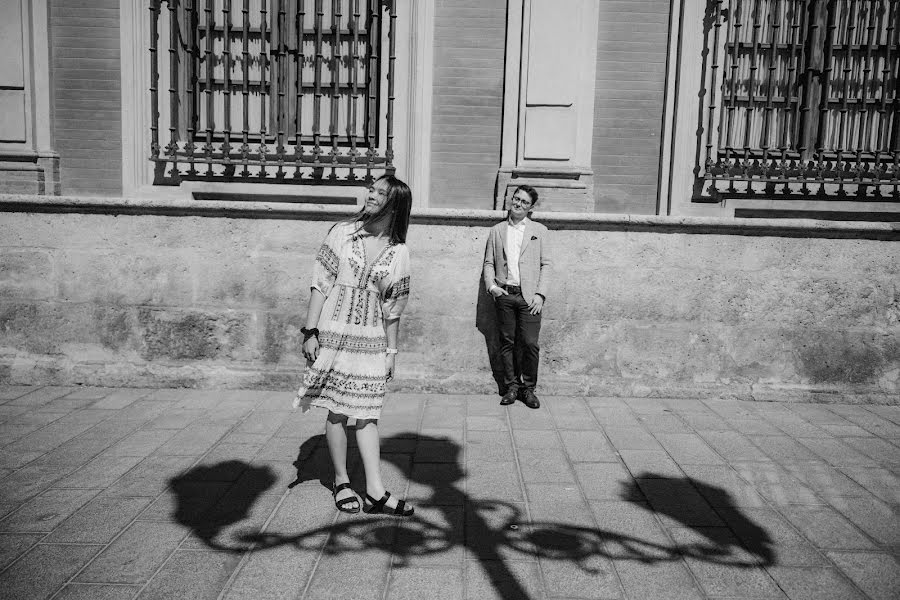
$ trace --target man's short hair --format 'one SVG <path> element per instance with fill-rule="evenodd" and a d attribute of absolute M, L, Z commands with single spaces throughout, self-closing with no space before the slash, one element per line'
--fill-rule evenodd
<path fill-rule="evenodd" d="M 532 202 L 533 207 L 538 201 L 539 196 L 537 190 L 531 186 L 524 184 L 517 187 L 513 194 L 517 193 L 521 190 L 528 194 Z"/>

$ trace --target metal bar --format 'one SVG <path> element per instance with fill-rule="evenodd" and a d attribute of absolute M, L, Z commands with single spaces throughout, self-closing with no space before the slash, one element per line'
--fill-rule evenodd
<path fill-rule="evenodd" d="M 734 0 L 737 6 L 732 13 L 732 0 L 729 0 L 729 14 L 730 18 L 729 29 L 729 37 L 733 36 L 734 46 L 730 55 L 731 59 L 730 72 L 728 81 L 731 87 L 729 101 L 728 100 L 725 134 L 725 162 L 730 165 L 734 149 L 733 142 L 737 92 L 737 76 L 739 55 L 742 44 L 741 37 L 741 29 L 743 25 L 741 21 L 743 6 L 742 0 Z"/>
<path fill-rule="evenodd" d="M 304 0 L 297 0 L 299 6 L 297 11 L 296 26 L 297 59 L 296 64 L 296 94 L 295 117 L 295 154 L 298 160 L 302 153 L 302 92 L 303 88 L 302 79 L 304 65 L 305 61 L 304 46 L 304 30 L 305 4 Z"/>
<path fill-rule="evenodd" d="M 839 131 L 837 139 L 837 159 L 835 167 L 837 171 L 843 171 L 843 156 L 845 149 L 845 136 L 847 132 L 848 109 L 847 104 L 847 99 L 850 94 L 850 79 L 852 71 L 852 58 L 851 49 L 854 39 L 854 34 L 857 27 L 857 0 L 851 0 L 847 28 L 844 33 L 847 37 L 847 44 L 848 48 L 845 52 L 842 71 L 843 75 L 843 84 L 841 96 L 841 106 L 839 110 Z"/>
<path fill-rule="evenodd" d="M 320 135 L 321 115 L 320 117 L 322 92 L 321 88 L 322 78 L 322 64 L 324 57 L 322 52 L 323 44 L 322 32 L 324 11 L 323 10 L 323 0 L 315 0 L 315 8 L 316 12 L 315 19 L 315 58 L 314 81 L 315 89 L 313 103 L 313 155 L 317 162 L 322 152 L 320 141 Z"/>
<path fill-rule="evenodd" d="M 266 144 L 267 138 L 267 114 L 266 107 L 267 101 L 266 92 L 267 78 L 268 58 L 266 45 L 268 34 L 268 17 L 267 4 L 266 0 L 261 0 L 260 41 L 260 80 L 264 83 L 260 89 L 260 110 L 261 114 L 260 125 L 260 135 L 261 141 L 259 147 L 259 153 L 264 163 L 268 153 L 268 149 Z M 261 175 L 265 174 L 261 171 Z"/>
<path fill-rule="evenodd" d="M 276 84 L 277 92 L 275 112 L 276 122 L 276 152 L 278 157 L 279 165 L 283 165 L 285 148 L 284 144 L 285 136 L 284 129 L 287 109 L 286 88 L 286 46 L 285 42 L 286 36 L 285 23 L 286 17 L 285 0 L 278 0 L 278 5 L 276 21 L 277 40 L 276 61 Z"/>
<path fill-rule="evenodd" d="M 224 114 L 223 118 L 224 122 L 224 141 L 222 145 L 222 153 L 226 163 L 227 164 L 231 162 L 231 107 L 232 85 L 231 75 L 232 65 L 232 54 L 231 50 L 232 38 L 232 23 L 231 19 L 232 5 L 232 0 L 224 0 L 222 11 L 224 23 L 223 50 L 223 63 L 225 84 L 224 85 Z"/>
<path fill-rule="evenodd" d="M 375 164 L 375 158 L 377 154 L 377 128 L 377 105 L 380 37 L 379 0 L 369 0 L 368 48 L 369 54 L 367 73 L 367 91 L 368 97 L 366 105 L 366 142 L 367 146 L 366 157 L 366 182 L 372 181 L 371 171 Z"/>
<path fill-rule="evenodd" d="M 338 137 L 339 129 L 338 125 L 339 117 L 339 104 L 340 100 L 339 79 L 341 64 L 341 46 L 339 25 L 342 16 L 341 5 L 341 0 L 332 0 L 332 50 L 331 54 L 332 74 L 332 86 L 330 104 L 330 109 L 331 113 L 330 117 L 329 132 L 331 136 L 332 149 L 331 154 L 336 156 L 339 152 L 338 145 Z"/>
<path fill-rule="evenodd" d="M 831 76 L 833 69 L 832 61 L 833 57 L 833 51 L 831 45 L 836 27 L 835 20 L 835 0 L 828 0 L 826 7 L 826 28 L 824 46 L 824 64 L 821 71 L 821 95 L 819 106 L 818 124 L 816 135 L 817 169 L 818 175 L 821 179 L 824 169 L 824 161 L 823 157 L 828 108 L 828 96 Z"/>
<path fill-rule="evenodd" d="M 790 32 L 789 37 L 790 41 L 789 48 L 790 59 L 785 84 L 785 94 L 789 99 L 785 101 L 785 120 L 792 114 L 795 121 L 800 102 L 793 100 L 799 94 L 798 61 L 798 47 L 802 48 L 802 44 L 798 44 L 800 37 L 800 28 L 803 13 L 798 10 L 798 3 L 794 0 L 787 0 L 785 6 L 790 8 Z M 786 122 L 781 129 L 781 140 L 779 147 L 781 154 L 781 170 L 783 175 L 787 167 L 788 134 L 792 126 L 797 131 L 796 122 L 792 120 L 790 128 Z M 792 137 L 792 141 L 796 145 L 797 137 Z M 801 18 L 798 23 L 798 12 Z"/>
<path fill-rule="evenodd" d="M 769 55 L 769 62 L 767 71 L 766 94 L 766 103 L 763 118 L 763 140 L 762 144 L 763 154 L 763 168 L 766 175 L 769 168 L 768 155 L 770 146 L 769 141 L 772 117 L 774 109 L 773 102 L 773 82 L 775 75 L 777 54 L 775 44 L 778 39 L 778 33 L 781 26 L 780 4 L 780 0 L 774 0 L 774 9 L 770 11 L 770 19 L 769 26 L 772 43 Z"/>
<path fill-rule="evenodd" d="M 748 80 L 748 93 L 753 96 L 756 84 L 756 77 L 759 66 L 758 63 L 758 54 L 759 30 L 762 26 L 759 20 L 760 4 L 761 0 L 754 0 L 754 8 L 751 17 L 753 23 L 752 27 L 751 42 L 751 59 L 750 72 Z M 744 142 L 743 146 L 744 152 L 743 159 L 741 165 L 742 172 L 746 175 L 747 171 L 750 167 L 749 158 L 751 129 L 753 121 L 754 104 L 752 102 L 747 104 L 745 111 L 744 136 Z"/>
<path fill-rule="evenodd" d="M 177 0 L 167 0 L 170 20 L 170 40 L 169 44 L 170 76 L 169 86 L 170 100 L 170 142 L 165 152 L 175 157 L 178 151 L 178 127 L 179 121 L 178 117 L 180 100 L 178 89 L 178 59 L 179 31 L 177 8 Z"/>
<path fill-rule="evenodd" d="M 197 106 L 195 90 L 196 80 L 196 70 L 195 38 L 196 34 L 195 9 L 195 0 L 187 0 L 185 17 L 187 22 L 186 28 L 187 62 L 186 60 L 187 80 L 186 90 L 188 111 L 185 150 L 188 158 L 190 174 L 194 174 L 195 128 L 197 116 Z"/>
<path fill-rule="evenodd" d="M 206 43 L 204 59 L 206 68 L 206 84 L 205 88 L 206 104 L 206 142 L 204 146 L 204 151 L 208 158 L 212 156 L 214 149 L 213 143 L 214 123 L 214 101 L 213 97 L 214 75 L 213 42 L 212 36 L 214 23 L 213 8 L 213 0 L 207 0 L 205 9 L 206 17 Z"/>
<path fill-rule="evenodd" d="M 891 51 L 892 47 L 892 40 L 894 29 L 895 9 L 897 5 L 897 0 L 888 0 L 888 15 L 886 20 L 885 37 L 885 53 L 882 71 L 881 84 L 881 100 L 879 110 L 879 124 L 875 154 L 875 170 L 880 176 L 884 173 L 880 155 L 883 150 L 890 155 L 891 149 L 890 142 L 887 138 L 889 117 L 887 109 L 887 102 L 889 89 L 887 84 L 890 80 L 892 63 Z M 897 82 L 895 78 L 895 94 Z"/>
<path fill-rule="evenodd" d="M 861 96 L 862 113 L 859 120 L 859 127 L 857 139 L 857 149 L 856 164 L 854 169 L 857 175 L 857 181 L 862 177 L 862 156 L 863 150 L 866 145 L 866 140 L 871 138 L 870 112 L 866 102 L 870 83 L 870 75 L 875 67 L 873 55 L 877 27 L 876 18 L 875 1 L 867 5 L 869 10 L 867 32 L 866 52 L 864 60 Z"/>
<path fill-rule="evenodd" d="M 397 14 L 395 0 L 388 0 L 390 4 L 389 11 L 388 37 L 389 43 L 388 71 L 387 75 L 388 83 L 388 99 L 386 114 L 386 149 L 385 154 L 386 162 L 386 166 L 389 170 L 393 170 L 393 160 L 394 156 L 393 143 L 393 109 L 395 97 L 395 72 L 396 50 L 396 33 L 395 35 Z"/>
<path fill-rule="evenodd" d="M 707 121 L 706 142 L 706 170 L 708 171 L 714 166 L 715 162 L 713 155 L 713 133 L 716 109 L 716 85 L 719 66 L 718 62 L 719 58 L 719 42 L 722 23 L 722 5 L 724 0 L 716 0 L 712 9 L 714 13 L 713 36 L 710 69 L 709 97 Z"/>
<path fill-rule="evenodd" d="M 358 153 L 356 139 L 357 141 L 357 111 L 359 94 L 358 83 L 358 71 L 360 62 L 359 49 L 359 27 L 360 11 L 359 0 L 353 0 L 353 19 L 351 25 L 352 33 L 353 37 L 351 53 L 352 58 L 349 65 L 351 72 L 351 100 L 348 106 L 350 112 L 348 120 L 349 128 L 351 167 L 350 177 L 354 177 L 352 168 L 355 164 Z"/>
<path fill-rule="evenodd" d="M 242 163 L 244 167 L 243 172 L 244 176 L 248 176 L 249 172 L 247 169 L 250 151 L 249 140 L 249 105 L 250 101 L 249 94 L 249 75 L 250 61 L 249 44 L 250 22 L 249 15 L 250 11 L 249 6 L 249 0 L 243 0 L 242 9 L 242 15 L 243 19 L 242 28 L 242 62 L 243 80 L 242 93 L 243 97 L 242 116 L 242 134 L 241 157 Z"/>
<path fill-rule="evenodd" d="M 800 142 L 799 148 L 802 156 L 801 161 L 811 161 L 815 148 L 816 122 L 813 118 L 811 111 L 818 102 L 820 91 L 816 75 L 822 68 L 822 47 L 820 41 L 822 34 L 821 30 L 824 26 L 822 4 L 828 0 L 806 0 L 806 7 L 805 12 L 809 19 L 808 37 L 804 47 L 804 61 L 800 62 L 805 65 L 805 71 L 804 98 L 801 104 L 800 113 L 798 138 Z"/>
<path fill-rule="evenodd" d="M 160 158 L 158 93 L 159 79 L 158 42 L 159 35 L 158 28 L 158 21 L 161 9 L 161 0 L 151 0 L 149 9 L 151 13 L 150 24 L 150 49 L 151 77 L 150 88 L 151 120 L 151 159 L 155 160 Z"/>

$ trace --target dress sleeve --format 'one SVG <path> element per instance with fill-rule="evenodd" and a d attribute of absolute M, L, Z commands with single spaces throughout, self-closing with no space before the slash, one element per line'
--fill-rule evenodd
<path fill-rule="evenodd" d="M 328 233 L 315 258 L 312 275 L 311 288 L 319 290 L 323 295 L 327 296 L 336 279 L 340 262 L 340 253 L 344 235 L 342 225 L 336 224 Z"/>
<path fill-rule="evenodd" d="M 385 289 L 383 301 L 383 319 L 396 319 L 400 317 L 407 303 L 410 290 L 410 261 L 407 246 L 404 244 L 399 247 L 392 263 L 389 276 L 390 280 L 389 284 Z"/>

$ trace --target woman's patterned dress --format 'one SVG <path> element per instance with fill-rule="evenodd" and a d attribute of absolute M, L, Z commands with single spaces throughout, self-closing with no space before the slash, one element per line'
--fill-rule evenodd
<path fill-rule="evenodd" d="M 294 405 L 306 411 L 313 405 L 356 419 L 379 419 L 386 392 L 386 338 L 383 320 L 399 318 L 408 300 L 410 262 L 406 244 L 389 244 L 375 257 L 367 257 L 364 242 L 356 232 L 359 224 L 338 223 L 329 232 L 315 259 L 312 287 L 322 292 L 326 298 L 318 325 L 319 353 L 317 359 L 307 366 Z"/>

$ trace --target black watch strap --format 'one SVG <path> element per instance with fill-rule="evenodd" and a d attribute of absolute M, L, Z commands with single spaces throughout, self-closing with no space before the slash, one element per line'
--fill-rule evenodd
<path fill-rule="evenodd" d="M 304 341 L 305 341 L 314 335 L 318 339 L 319 334 L 319 330 L 316 328 L 310 328 L 302 327 L 301 332 L 304 336 Z"/>

